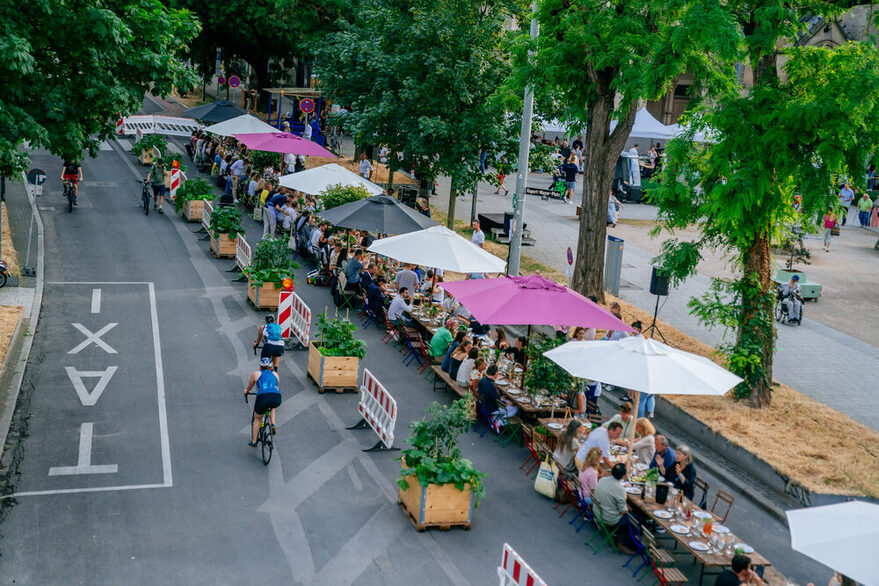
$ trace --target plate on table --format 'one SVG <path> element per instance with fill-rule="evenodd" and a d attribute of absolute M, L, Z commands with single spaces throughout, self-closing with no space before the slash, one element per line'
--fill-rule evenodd
<path fill-rule="evenodd" d="M 522 373 L 523 371 L 524 370 L 520 367 L 515 367 L 514 370 L 515 373 Z"/>
<path fill-rule="evenodd" d="M 517 395 L 521 394 L 522 391 L 520 389 L 514 388 L 509 388 L 508 390 L 507 388 L 507 393 L 513 395 Z"/>
<path fill-rule="evenodd" d="M 747 554 L 752 553 L 753 553 L 754 549 L 750 546 L 744 543 L 736 543 L 734 546 L 735 549 L 738 549 L 742 551 Z"/>
<path fill-rule="evenodd" d="M 564 428 L 564 427 L 561 423 L 551 422 L 546 425 L 547 429 L 560 430 Z"/>
<path fill-rule="evenodd" d="M 713 525 L 712 527 L 712 531 L 713 533 L 722 534 L 727 534 L 731 531 L 726 527 L 722 525 Z"/>
<path fill-rule="evenodd" d="M 509 385 L 509 381 L 503 380 L 497 380 L 496 383 L 497 384 L 501 386 L 507 386 Z"/>
<path fill-rule="evenodd" d="M 698 519 L 705 519 L 710 518 L 712 517 L 711 513 L 705 511 L 695 510 L 693 511 L 692 512 L 692 516 Z"/>
<path fill-rule="evenodd" d="M 527 397 L 523 397 L 516 400 L 521 403 L 526 404 L 532 403 L 531 402 L 531 400 Z"/>
<path fill-rule="evenodd" d="M 653 515 L 659 518 L 664 519 L 671 519 L 672 517 L 672 513 L 666 510 L 662 509 L 658 509 L 654 511 L 653 510 Z"/>
<path fill-rule="evenodd" d="M 708 551 L 709 547 L 707 543 L 700 541 L 690 541 L 688 544 L 691 549 L 698 551 Z"/>
<path fill-rule="evenodd" d="M 641 489 L 637 487 L 633 486 L 629 486 L 625 488 L 625 490 L 628 494 L 636 495 L 640 495 L 641 493 Z"/>
<path fill-rule="evenodd" d="M 646 470 L 648 469 L 648 465 L 644 463 L 634 463 L 633 466 L 635 470 L 639 470 L 641 471 Z"/>
<path fill-rule="evenodd" d="M 673 532 L 677 534 L 684 535 L 688 534 L 690 532 L 690 528 L 684 525 L 678 524 L 673 524 L 668 528 Z"/>

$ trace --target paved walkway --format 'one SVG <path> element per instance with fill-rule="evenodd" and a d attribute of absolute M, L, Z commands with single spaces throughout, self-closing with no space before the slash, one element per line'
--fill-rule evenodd
<path fill-rule="evenodd" d="M 806 317 L 800 327 L 779 326 L 774 371 L 776 379 L 874 429 L 879 431 L 879 399 L 875 373 L 879 371 L 879 348 Z M 575 252 L 579 225 L 575 215 L 575 206 L 566 205 L 556 200 L 545 201 L 530 196 L 526 202 L 525 219 L 536 245 L 523 248 L 523 253 L 544 264 L 564 272 L 566 250 L 569 245 Z M 710 279 L 703 275 L 696 275 L 674 289 L 666 299 L 661 300 L 660 318 L 686 333 L 715 347 L 722 339 L 724 332 L 701 325 L 688 311 L 687 303 L 691 298 L 703 294 L 710 286 Z M 656 298 L 649 293 L 652 253 L 625 243 L 620 295 L 622 299 L 652 313 Z M 495 195 L 493 186 L 481 182 L 478 194 L 478 211 L 485 214 L 512 210 L 511 196 Z M 623 217 L 629 219 L 655 219 L 657 210 L 651 205 L 626 204 Z M 448 206 L 448 179 L 441 179 L 437 194 L 431 198 L 433 204 L 444 211 Z M 472 200 L 469 195 L 458 200 L 456 206 L 458 219 L 468 219 Z M 529 186 L 544 187 L 551 181 L 548 175 L 531 174 Z M 513 192 L 515 177 L 510 177 L 507 186 Z M 574 200 L 580 200 L 580 183 Z M 809 304 L 803 314 L 808 315 Z"/>

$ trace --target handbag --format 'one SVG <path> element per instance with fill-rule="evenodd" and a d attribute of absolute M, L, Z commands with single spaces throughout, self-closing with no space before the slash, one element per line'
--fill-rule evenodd
<path fill-rule="evenodd" d="M 288 241 L 288 248 L 292 251 L 296 251 L 297 249 L 297 241 L 295 236 L 292 230 L 289 238 Z"/>
<path fill-rule="evenodd" d="M 252 217 L 254 221 L 259 222 L 263 220 L 263 206 L 255 206 L 252 213 Z"/>
<path fill-rule="evenodd" d="M 546 459 L 541 464 L 534 482 L 534 489 L 539 493 L 551 499 L 555 499 L 559 471 L 551 454 L 547 454 Z"/>

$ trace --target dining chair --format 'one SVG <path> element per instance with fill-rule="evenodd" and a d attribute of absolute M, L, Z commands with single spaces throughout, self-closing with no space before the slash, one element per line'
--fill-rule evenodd
<path fill-rule="evenodd" d="M 588 524 L 596 526 L 592 506 L 582 495 L 578 479 L 576 484 L 577 488 L 576 493 L 578 514 L 568 523 L 573 526 L 578 521 L 580 521 L 579 525 L 575 526 L 575 532 L 579 533 L 582 528 Z"/>
<path fill-rule="evenodd" d="M 383 316 L 386 326 L 386 330 L 385 334 L 382 338 L 382 342 L 386 344 L 392 339 L 396 340 L 399 339 L 399 334 L 396 327 L 389 321 L 388 315 L 387 308 L 383 308 Z"/>
<path fill-rule="evenodd" d="M 701 478 L 697 477 L 695 481 L 695 491 L 701 490 L 702 492 L 701 498 L 697 501 L 700 508 L 705 509 L 707 502 L 709 488 L 709 484 Z M 693 501 L 696 502 L 695 493 Z"/>
<path fill-rule="evenodd" d="M 663 566 L 670 566 L 676 564 L 678 560 L 671 551 L 663 548 L 658 544 L 656 537 L 653 532 L 646 527 L 642 526 L 642 537 L 645 548 L 649 546 L 653 548 L 657 557 L 658 557 Z"/>
<path fill-rule="evenodd" d="M 626 568 L 636 559 L 640 559 L 641 563 L 632 573 L 633 578 L 637 576 L 644 568 L 649 570 L 650 558 L 645 545 L 645 541 L 642 536 L 643 527 L 632 513 L 627 513 L 629 534 L 632 541 L 635 546 L 635 550 L 621 567 Z"/>
<path fill-rule="evenodd" d="M 597 554 L 606 545 L 610 545 L 611 549 L 616 553 L 620 553 L 614 541 L 614 539 L 621 526 L 617 525 L 608 526 L 604 521 L 600 506 L 593 493 L 593 505 L 592 510 L 598 531 L 586 544 L 593 549 L 593 554 Z M 594 540 L 599 537 L 602 538 L 598 545 L 594 545 Z"/>
<path fill-rule="evenodd" d="M 647 546 L 647 551 L 649 552 L 654 573 L 661 586 L 669 586 L 673 584 L 679 585 L 687 582 L 688 578 L 681 570 L 671 567 L 666 567 L 659 556 L 658 551 L 654 546 Z"/>
<path fill-rule="evenodd" d="M 523 427 L 522 431 L 524 443 L 529 453 L 528 458 L 520 465 L 519 469 L 524 471 L 529 476 L 542 461 L 541 455 L 537 450 L 533 442 L 533 436 L 529 434 L 528 428 Z M 526 471 L 526 466 L 528 467 Z"/>
<path fill-rule="evenodd" d="M 733 496 L 721 489 L 718 489 L 715 500 L 710 511 L 715 520 L 723 524 L 727 518 L 735 500 Z M 716 510 L 719 502 L 723 502 L 726 506 L 722 516 Z"/>
<path fill-rule="evenodd" d="M 560 519 L 564 516 L 572 506 L 575 506 L 577 501 L 575 493 L 579 487 L 579 483 L 575 476 L 560 467 L 558 478 L 558 485 L 557 496 L 560 492 L 564 495 L 554 507 L 555 510 L 559 510 L 562 505 L 566 505 L 559 515 Z M 574 482 L 578 483 L 576 489 L 573 484 Z"/>

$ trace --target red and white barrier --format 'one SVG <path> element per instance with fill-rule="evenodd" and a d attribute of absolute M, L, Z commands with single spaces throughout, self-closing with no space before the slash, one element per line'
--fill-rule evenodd
<path fill-rule="evenodd" d="M 372 428 L 378 436 L 380 441 L 372 448 L 364 451 L 393 449 L 394 433 L 397 411 L 396 401 L 368 369 L 364 369 L 360 389 L 360 401 L 358 405 L 358 411 L 361 415 L 362 421 L 357 427 L 366 427 L 361 423 L 365 422 Z"/>
<path fill-rule="evenodd" d="M 181 176 L 182 174 L 179 169 L 172 169 L 170 173 L 170 197 L 172 201 L 176 197 L 176 193 L 180 186 L 182 182 Z"/>
<path fill-rule="evenodd" d="M 497 568 L 497 572 L 500 579 L 500 586 L 546 586 L 546 584 L 537 574 L 512 548 L 509 544 L 505 543 L 503 547 L 502 565 Z"/>
<path fill-rule="evenodd" d="M 202 211 L 202 226 L 205 231 L 209 232 L 209 229 L 213 208 L 212 204 L 208 201 L 204 201 Z"/>
<path fill-rule="evenodd" d="M 118 114 L 119 118 L 116 123 L 116 130 L 117 134 L 121 135 L 124 134 L 124 119 L 121 115 L 121 113 Z"/>
<path fill-rule="evenodd" d="M 282 291 L 279 295 L 278 315 L 277 322 L 280 326 L 282 331 L 282 338 L 286 340 L 292 336 L 296 338 L 303 348 L 307 348 L 310 340 L 309 335 L 312 315 L 310 309 L 305 303 L 295 292 Z"/>
<path fill-rule="evenodd" d="M 243 271 L 247 267 L 251 264 L 252 255 L 251 248 L 243 236 L 240 233 L 236 238 L 236 253 L 235 258 L 237 267 Z"/>

